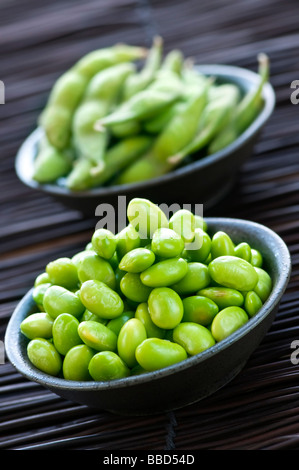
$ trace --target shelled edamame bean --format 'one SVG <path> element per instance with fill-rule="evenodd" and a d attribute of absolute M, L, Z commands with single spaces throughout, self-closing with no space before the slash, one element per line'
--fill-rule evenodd
<path fill-rule="evenodd" d="M 200 151 L 209 155 L 223 149 L 237 139 L 240 134 L 245 131 L 261 111 L 263 104 L 263 87 L 269 78 L 269 60 L 265 54 L 258 54 L 259 73 L 260 79 L 254 88 L 244 94 L 236 83 L 218 83 L 216 78 L 203 76 L 190 60 L 186 59 L 180 50 L 171 50 L 164 57 L 162 37 L 154 37 L 150 49 L 121 44 L 88 53 L 58 78 L 51 90 L 48 101 L 40 116 L 39 123 L 44 135 L 39 144 L 32 177 L 41 184 L 58 184 L 76 192 L 104 186 L 129 184 L 158 177 L 186 163 L 187 157 L 196 158 L 196 153 Z"/>
<path fill-rule="evenodd" d="M 169 219 L 160 207 L 147 199 L 133 198 L 127 206 L 128 226 L 116 235 L 106 229 L 96 229 L 85 249 L 75 254 L 72 258 L 62 257 L 49 262 L 44 272 L 38 275 L 34 283 L 33 298 L 36 303 L 36 311 L 25 318 L 20 325 L 21 332 L 28 340 L 28 357 L 34 366 L 47 374 L 59 376 L 67 380 L 81 380 L 110 381 L 156 370 L 178 363 L 211 348 L 217 343 L 223 341 L 257 315 L 271 293 L 272 281 L 261 252 L 245 240 L 234 240 L 223 229 L 211 234 L 207 222 L 185 209 L 178 210 Z"/>

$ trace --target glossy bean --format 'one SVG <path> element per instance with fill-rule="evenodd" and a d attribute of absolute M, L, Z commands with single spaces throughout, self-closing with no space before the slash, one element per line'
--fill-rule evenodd
<path fill-rule="evenodd" d="M 169 228 L 160 228 L 155 231 L 152 238 L 151 245 L 151 250 L 158 256 L 165 258 L 173 258 L 181 255 L 184 248 L 184 241 L 182 237 L 175 231 Z"/>
<path fill-rule="evenodd" d="M 78 280 L 78 275 L 76 267 L 70 258 L 63 257 L 50 262 L 46 267 L 46 272 L 48 273 L 51 283 L 57 285 L 70 289 L 75 288 L 78 284 L 79 278 Z"/>
<path fill-rule="evenodd" d="M 189 243 L 193 241 L 195 234 L 195 218 L 194 214 L 190 211 L 186 209 L 181 209 L 176 211 L 169 220 L 169 227 L 182 237 L 185 243 Z"/>
<path fill-rule="evenodd" d="M 97 280 L 102 282 L 112 289 L 115 289 L 116 283 L 115 274 L 111 265 L 107 260 L 102 258 L 94 252 L 90 251 L 83 257 L 82 257 L 78 264 L 78 276 L 81 283 L 83 283 L 88 280 Z"/>
<path fill-rule="evenodd" d="M 66 313 L 62 313 L 54 320 L 52 332 L 53 334 L 53 343 L 57 351 L 61 354 L 65 356 L 68 351 L 73 347 L 77 345 L 82 343 L 78 333 L 78 329 L 79 323 L 78 319 L 71 315 Z"/>
<path fill-rule="evenodd" d="M 214 259 L 209 265 L 209 274 L 214 281 L 222 286 L 232 288 L 241 291 L 248 291 L 254 289 L 258 281 L 258 276 L 252 265 L 243 259 L 232 256 L 221 256 Z"/>
<path fill-rule="evenodd" d="M 121 358 L 129 367 L 133 367 L 137 365 L 137 361 L 135 356 L 135 352 L 138 345 L 144 341 L 147 337 L 146 331 L 144 325 L 140 320 L 136 318 L 132 318 L 127 321 L 122 327 L 119 333 L 117 341 L 117 349 L 118 353 Z"/>
<path fill-rule="evenodd" d="M 86 308 L 81 318 L 80 319 L 81 323 L 83 321 L 93 320 L 91 321 L 96 321 L 105 325 L 107 324 L 108 320 L 100 317 L 97 315 L 91 312 L 87 309 Z"/>
<path fill-rule="evenodd" d="M 130 375 L 130 370 L 119 356 L 115 352 L 111 351 L 103 351 L 95 354 L 92 358 L 89 363 L 88 369 L 91 376 L 95 381 L 107 381 L 120 379 L 126 377 Z"/>
<path fill-rule="evenodd" d="M 103 350 L 115 351 L 117 343 L 117 337 L 115 333 L 110 329 L 104 325 L 98 322 L 89 320 L 89 321 L 80 322 L 78 326 L 78 334 L 82 341 L 88 346 L 93 349 L 97 351 L 105 351 Z"/>
<path fill-rule="evenodd" d="M 234 248 L 234 244 L 228 234 L 222 231 L 219 231 L 213 235 L 211 242 L 211 253 L 212 259 L 214 259 L 220 256 L 234 256 L 235 252 Z"/>
<path fill-rule="evenodd" d="M 39 338 L 50 339 L 52 336 L 53 319 L 48 313 L 44 312 L 38 312 L 30 315 L 23 320 L 20 325 L 21 332 L 29 339 Z"/>
<path fill-rule="evenodd" d="M 195 229 L 194 239 L 192 242 L 185 245 L 186 254 L 191 261 L 194 261 L 204 263 L 208 257 L 210 253 L 211 247 L 211 239 L 209 235 L 200 228 Z"/>
<path fill-rule="evenodd" d="M 262 268 L 263 262 L 263 258 L 261 254 L 258 250 L 252 248 L 251 251 L 251 264 L 255 267 L 257 267 Z"/>
<path fill-rule="evenodd" d="M 147 269 L 141 273 L 140 278 L 143 284 L 150 287 L 159 287 L 170 286 L 183 279 L 186 274 L 188 269 L 188 265 L 185 259 L 181 258 L 170 258 L 165 260 L 158 262 Z"/>
<path fill-rule="evenodd" d="M 122 259 L 125 254 L 134 249 L 140 247 L 141 242 L 139 233 L 137 232 L 133 226 L 133 225 L 129 224 L 117 234 L 117 248 L 116 248 L 119 259 Z"/>
<path fill-rule="evenodd" d="M 143 239 L 151 238 L 156 230 L 163 227 L 168 227 L 168 220 L 165 214 L 157 205 L 146 199 L 140 198 L 133 198 L 129 203 L 127 207 L 127 216 L 130 223 L 138 232 Z"/>
<path fill-rule="evenodd" d="M 146 302 L 151 292 L 152 288 L 144 284 L 141 280 L 139 273 L 134 273 L 128 272 L 121 278 L 120 285 L 121 292 L 126 296 L 126 298 L 135 302 Z"/>
<path fill-rule="evenodd" d="M 247 313 L 249 317 L 253 317 L 261 308 L 263 304 L 262 300 L 260 298 L 257 294 L 257 293 L 253 291 L 250 291 L 246 293 L 244 303 L 244 308 Z"/>
<path fill-rule="evenodd" d="M 207 349 L 211 347 L 215 344 L 215 340 L 209 330 L 200 324 L 191 322 L 186 322 L 180 324 L 174 328 L 173 333 L 173 341 L 181 345 L 185 349 L 188 354 L 192 356 L 198 354 Z"/>
<path fill-rule="evenodd" d="M 43 301 L 44 295 L 47 289 L 53 285 L 50 283 L 43 283 L 33 288 L 32 297 L 33 299 L 39 307 L 41 309 L 43 305 Z"/>
<path fill-rule="evenodd" d="M 153 371 L 161 369 L 172 365 L 182 361 L 188 357 L 186 352 L 184 348 L 180 345 L 163 339 L 157 338 L 148 338 L 138 345 L 136 349 L 136 357 L 137 361 L 142 368 L 147 371 Z"/>
<path fill-rule="evenodd" d="M 116 250 L 117 241 L 114 235 L 111 231 L 101 228 L 103 229 L 97 229 L 92 236 L 91 242 L 94 250 L 100 257 L 109 260 L 112 258 Z"/>
<path fill-rule="evenodd" d="M 199 295 L 194 295 L 182 299 L 184 311 L 182 322 L 191 322 L 200 324 L 206 326 L 210 324 L 216 315 L 219 311 L 217 304 L 210 299 Z"/>
<path fill-rule="evenodd" d="M 34 287 L 36 287 L 42 284 L 48 284 L 50 283 L 50 279 L 48 273 L 44 272 L 42 272 L 36 277 L 34 283 Z"/>
<path fill-rule="evenodd" d="M 165 334 L 165 330 L 160 328 L 156 325 L 153 322 L 150 315 L 147 302 L 144 302 L 139 304 L 136 310 L 135 314 L 135 318 L 139 319 L 143 324 L 145 328 L 147 335 L 147 337 L 151 337 L 164 338 Z"/>
<path fill-rule="evenodd" d="M 154 288 L 151 293 L 148 299 L 148 305 L 150 316 L 153 322 L 157 326 L 162 329 L 172 329 L 180 323 L 183 317 L 184 310 L 183 307 L 183 303 L 179 295 L 173 290 L 167 287 L 162 287 L 158 288 Z"/>
<path fill-rule="evenodd" d="M 202 289 L 197 292 L 197 295 L 206 297 L 210 299 L 218 305 L 219 309 L 222 309 L 231 306 L 236 306 L 241 307 L 244 302 L 244 298 L 241 292 L 234 289 L 223 287 L 207 287 Z"/>
<path fill-rule="evenodd" d="M 119 264 L 119 268 L 122 270 L 133 273 L 140 273 L 148 268 L 153 264 L 155 260 L 155 256 L 154 252 L 148 249 L 143 247 L 138 248 L 134 249 L 124 255 Z"/>
<path fill-rule="evenodd" d="M 176 291 L 180 295 L 189 295 L 198 291 L 199 290 L 204 288 L 208 286 L 210 282 L 210 277 L 209 273 L 208 268 L 205 264 L 196 262 L 189 262 L 187 268 L 187 274 L 180 281 L 175 284 L 171 285 L 171 288 Z"/>
<path fill-rule="evenodd" d="M 118 317 L 109 321 L 106 326 L 110 329 L 118 336 L 121 328 L 128 320 L 134 317 L 134 312 L 132 311 L 125 311 Z"/>
<path fill-rule="evenodd" d="M 47 289 L 44 295 L 43 302 L 43 306 L 45 311 L 54 319 L 62 313 L 68 313 L 78 318 L 83 314 L 85 308 L 79 297 L 74 293 L 69 291 L 61 286 L 57 286 L 53 285 Z"/>
<path fill-rule="evenodd" d="M 118 293 L 109 288 L 106 284 L 100 281 L 96 280 L 88 280 L 83 283 L 80 290 L 80 298 L 82 303 L 88 310 L 102 318 L 110 319 L 118 317 L 123 311 L 124 305 L 122 300 Z"/>
<path fill-rule="evenodd" d="M 228 307 L 222 310 L 217 314 L 213 320 L 211 327 L 211 332 L 216 341 L 218 342 L 226 338 L 236 331 L 242 326 L 247 323 L 248 317 L 245 311 L 241 307 L 231 306 L 233 307 Z"/>
<path fill-rule="evenodd" d="M 49 340 L 42 338 L 36 338 L 31 340 L 28 344 L 27 349 L 27 354 L 30 361 L 36 368 L 48 374 L 53 376 L 57 376 L 61 370 L 62 364 L 62 360 L 60 355 L 54 346 Z"/>
<path fill-rule="evenodd" d="M 241 258 L 251 263 L 251 249 L 250 245 L 246 242 L 241 242 L 243 243 L 239 243 L 234 249 L 234 256 L 240 257 Z"/>
<path fill-rule="evenodd" d="M 91 380 L 88 368 L 90 362 L 95 353 L 93 349 L 84 344 L 83 344 L 72 347 L 67 353 L 63 361 L 63 377 L 67 380 L 82 381 L 86 381 Z"/>
<path fill-rule="evenodd" d="M 256 285 L 253 289 L 263 302 L 265 302 L 269 296 L 271 292 L 272 288 L 272 280 L 270 276 L 264 269 L 256 267 L 254 267 L 255 270 L 258 276 L 258 281 Z"/>

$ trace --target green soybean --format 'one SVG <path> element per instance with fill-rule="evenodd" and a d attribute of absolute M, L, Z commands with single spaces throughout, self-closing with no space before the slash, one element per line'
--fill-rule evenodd
<path fill-rule="evenodd" d="M 97 229 L 94 233 L 91 240 L 92 246 L 94 250 L 100 257 L 105 259 L 110 260 L 116 251 L 117 241 L 114 235 L 111 231 L 101 228 L 103 229 Z"/>
<path fill-rule="evenodd" d="M 36 338 L 31 340 L 28 344 L 27 349 L 27 354 L 30 361 L 35 367 L 45 373 L 53 376 L 57 376 L 61 370 L 62 364 L 62 360 L 60 355 L 54 346 L 49 340 L 42 338 Z"/>
<path fill-rule="evenodd" d="M 75 288 L 78 284 L 79 278 L 78 280 L 78 275 L 76 267 L 70 258 L 63 257 L 58 259 L 57 259 L 48 263 L 46 267 L 46 271 L 49 276 L 50 281 L 52 284 L 59 285 L 68 289 Z"/>
<path fill-rule="evenodd" d="M 251 263 L 251 248 L 249 244 L 245 242 L 241 242 L 243 243 L 239 243 L 234 249 L 234 255 L 243 259 L 244 259 L 250 263 Z"/>
<path fill-rule="evenodd" d="M 125 254 L 134 249 L 140 247 L 141 240 L 139 234 L 135 229 L 133 225 L 130 224 L 127 226 L 118 233 L 116 237 L 117 239 L 117 247 L 116 249 L 119 259 L 122 259 Z"/>
<path fill-rule="evenodd" d="M 109 321 L 106 326 L 110 329 L 118 336 L 119 333 L 121 328 L 129 319 L 134 317 L 134 312 L 132 311 L 124 311 L 120 316 Z"/>
<path fill-rule="evenodd" d="M 165 260 L 158 262 L 147 269 L 140 274 L 140 278 L 142 283 L 147 286 L 152 287 L 157 287 L 170 286 L 174 284 L 184 278 L 187 273 L 188 269 L 188 265 L 185 259 L 181 258 L 170 258 Z"/>
<path fill-rule="evenodd" d="M 63 376 L 66 380 L 81 381 L 87 381 L 91 380 L 88 368 L 91 360 L 95 353 L 93 349 L 84 344 L 83 344 L 72 347 L 67 353 L 63 361 Z"/>
<path fill-rule="evenodd" d="M 195 219 L 194 214 L 190 211 L 186 209 L 180 209 L 173 214 L 169 221 L 169 227 L 181 236 L 185 243 L 189 243 L 193 241 L 195 234 Z"/>
<path fill-rule="evenodd" d="M 35 286 L 32 293 L 32 297 L 33 299 L 39 307 L 41 310 L 42 308 L 44 295 L 46 291 L 52 284 L 50 283 L 42 283 L 42 284 Z"/>
<path fill-rule="evenodd" d="M 69 349 L 73 348 L 72 347 L 82 343 L 78 333 L 78 329 L 79 323 L 78 319 L 72 315 L 66 313 L 62 313 L 54 320 L 52 333 L 53 337 L 53 343 L 55 347 L 59 353 L 65 356 Z"/>
<path fill-rule="evenodd" d="M 180 256 L 183 251 L 184 247 L 184 241 L 182 237 L 175 231 L 169 228 L 164 227 L 156 230 L 153 235 L 151 243 L 151 250 L 158 256 L 165 258 L 171 258 L 175 257 Z"/>
<path fill-rule="evenodd" d="M 78 318 L 84 313 L 85 308 L 79 297 L 74 293 L 60 286 L 53 285 L 47 289 L 44 295 L 43 302 L 43 306 L 45 311 L 54 319 L 62 313 L 68 313 Z"/>
<path fill-rule="evenodd" d="M 211 242 L 211 253 L 212 259 L 214 259 L 220 256 L 234 256 L 235 252 L 234 245 L 229 235 L 223 231 L 219 231 L 213 235 Z"/>
<path fill-rule="evenodd" d="M 137 231 L 142 239 L 152 238 L 153 234 L 158 228 L 167 227 L 169 226 L 168 220 L 164 212 L 156 205 L 150 201 L 146 199 L 140 198 L 133 198 L 129 203 L 127 209 L 127 216 L 130 223 Z"/>
<path fill-rule="evenodd" d="M 251 264 L 255 267 L 257 267 L 262 268 L 263 262 L 263 258 L 260 252 L 260 251 L 257 250 L 253 248 L 251 250 Z"/>
<path fill-rule="evenodd" d="M 159 288 L 154 288 L 150 294 L 148 300 L 148 305 L 150 316 L 154 324 L 163 329 L 172 329 L 180 323 L 183 317 L 184 310 L 182 301 L 179 295 L 175 291 L 170 288 L 166 287 L 161 287 Z"/>
<path fill-rule="evenodd" d="M 206 297 L 210 299 L 218 305 L 219 309 L 222 309 L 231 306 L 236 306 L 241 307 L 244 302 L 244 298 L 241 292 L 240 292 L 235 289 L 224 287 L 218 286 L 220 287 L 207 287 L 198 291 L 197 295 Z"/>
<path fill-rule="evenodd" d="M 221 341 L 229 336 L 236 331 L 242 326 L 247 323 L 248 317 L 244 309 L 235 306 L 231 306 L 226 308 L 222 310 L 217 314 L 213 320 L 211 327 L 211 332 L 213 336 L 217 342 Z"/>
<path fill-rule="evenodd" d="M 119 379 L 126 377 L 130 375 L 130 370 L 119 356 L 115 352 L 111 351 L 103 351 L 95 354 L 90 361 L 88 367 L 89 372 L 92 378 L 96 381 L 109 381 Z"/>
<path fill-rule="evenodd" d="M 206 232 L 199 228 L 196 228 L 194 234 L 194 240 L 190 243 L 186 243 L 185 248 L 186 253 L 189 259 L 193 261 L 204 263 L 207 259 L 210 253 L 211 249 L 211 238 Z"/>
<path fill-rule="evenodd" d="M 200 324 L 206 326 L 210 324 L 216 315 L 219 311 L 219 308 L 216 303 L 212 300 L 206 297 L 198 295 L 194 295 L 192 296 L 186 297 L 182 300 L 184 312 L 182 320 L 184 322 L 192 322 Z"/>
<path fill-rule="evenodd" d="M 147 301 L 148 298 L 152 289 L 152 288 L 144 284 L 141 280 L 139 273 L 135 273 L 127 272 L 121 279 L 120 283 L 120 287 L 121 291 L 126 297 L 126 298 L 135 302 L 142 302 Z"/>
<path fill-rule="evenodd" d="M 50 339 L 52 336 L 53 319 L 48 313 L 44 312 L 38 312 L 30 315 L 23 320 L 20 325 L 21 332 L 29 339 L 39 338 Z"/>
<path fill-rule="evenodd" d="M 140 273 L 151 266 L 155 260 L 155 256 L 154 252 L 144 247 L 140 247 L 130 251 L 124 255 L 119 264 L 119 268 L 122 270 L 133 273 Z"/>
<path fill-rule="evenodd" d="M 135 314 L 135 318 L 139 319 L 143 324 L 145 328 L 147 335 L 147 337 L 151 337 L 164 338 L 165 334 L 165 330 L 160 328 L 156 325 L 153 322 L 150 315 L 147 302 L 144 302 L 139 304 L 136 310 Z"/>
<path fill-rule="evenodd" d="M 114 291 L 104 283 L 100 281 L 96 280 L 88 280 L 83 283 L 80 290 L 80 298 L 82 303 L 88 310 L 102 318 L 110 319 L 118 317 L 123 311 L 124 307 L 123 301 L 117 292 Z"/>
<path fill-rule="evenodd" d="M 136 358 L 138 363 L 144 370 L 149 371 L 153 371 L 168 367 L 184 360 L 188 357 L 187 353 L 183 347 L 179 344 L 170 342 L 170 341 L 158 338 L 148 338 L 138 345 L 136 349 Z"/>
<path fill-rule="evenodd" d="M 97 351 L 105 351 L 103 350 L 115 351 L 117 343 L 117 337 L 115 333 L 110 329 L 104 325 L 98 322 L 89 320 L 89 321 L 80 322 L 78 326 L 78 334 L 82 341 L 88 346 L 93 349 Z"/>
<path fill-rule="evenodd" d="M 258 276 L 252 265 L 243 259 L 233 256 L 220 256 L 209 263 L 209 272 L 212 279 L 220 285 L 242 291 L 248 291 L 254 289 L 258 281 Z"/>
<path fill-rule="evenodd" d="M 211 347 L 215 344 L 215 340 L 209 330 L 203 326 L 197 323 L 190 322 L 186 322 L 180 324 L 174 328 L 173 333 L 173 341 L 181 345 L 185 349 L 188 354 L 192 356 L 198 354 L 207 349 Z"/>
<path fill-rule="evenodd" d="M 265 302 L 269 296 L 271 292 L 272 288 L 272 280 L 269 274 L 263 269 L 258 267 L 254 267 L 254 269 L 258 276 L 258 281 L 254 288 L 253 289 L 263 302 Z M 252 289 L 248 289 L 246 290 L 250 290 Z"/>
<path fill-rule="evenodd" d="M 253 317 L 261 308 L 263 304 L 262 300 L 260 298 L 257 294 L 257 293 L 253 291 L 250 291 L 246 293 L 244 303 L 244 308 L 247 313 L 249 317 Z"/>
<path fill-rule="evenodd" d="M 106 284 L 112 289 L 115 289 L 116 282 L 115 278 L 115 274 L 113 269 L 111 265 L 107 260 L 102 258 L 94 252 L 90 251 L 83 257 L 82 257 L 78 264 L 78 276 L 81 283 L 83 283 L 88 280 L 98 280 Z"/>
<path fill-rule="evenodd" d="M 136 318 L 132 318 L 127 321 L 122 327 L 119 333 L 117 341 L 117 349 L 118 353 L 121 358 L 129 367 L 133 367 L 137 365 L 137 361 L 135 356 L 135 352 L 138 345 L 144 341 L 147 337 L 146 331 L 144 325 L 140 320 Z"/>
<path fill-rule="evenodd" d="M 196 262 L 189 262 L 187 266 L 187 274 L 178 282 L 172 285 L 171 284 L 171 288 L 177 292 L 181 296 L 185 295 L 189 295 L 196 292 L 201 289 L 206 288 L 209 284 L 211 279 L 209 273 L 208 268 L 205 264 Z"/>

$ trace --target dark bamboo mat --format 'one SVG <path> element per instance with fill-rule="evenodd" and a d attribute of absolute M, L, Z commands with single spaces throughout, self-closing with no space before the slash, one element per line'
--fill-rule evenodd
<path fill-rule="evenodd" d="M 14 308 L 49 260 L 62 255 L 72 255 L 88 242 L 96 221 L 66 209 L 49 197 L 37 195 L 18 181 L 14 171 L 14 158 L 19 145 L 35 127 L 37 117 L 55 78 L 86 52 L 121 41 L 148 46 L 154 33 L 164 36 L 166 49 L 179 48 L 200 63 L 224 63 L 256 69 L 256 56 L 262 50 L 270 56 L 272 66 L 271 79 L 277 98 L 276 110 L 263 133 L 252 157 L 241 170 L 238 181 L 231 194 L 214 209 L 203 214 L 245 218 L 260 222 L 275 230 L 288 244 L 292 256 L 293 268 L 291 279 L 272 327 L 241 373 L 229 385 L 203 401 L 175 412 L 140 418 L 128 418 L 95 411 L 62 399 L 38 385 L 25 380 L 8 362 L 0 365 L 0 449 L 176 450 L 227 449 L 299 449 L 299 366 L 291 364 L 291 342 L 299 338 L 299 153 L 299 108 L 290 102 L 290 83 L 299 77 L 298 42 L 298 5 L 296 0 L 227 0 L 184 0 L 114 0 L 106 1 L 86 0 L 35 1 L 5 0 L 0 3 L 0 78 L 6 85 L 6 104 L 0 106 L 0 241 L 0 340 L 4 337 L 6 325 Z"/>

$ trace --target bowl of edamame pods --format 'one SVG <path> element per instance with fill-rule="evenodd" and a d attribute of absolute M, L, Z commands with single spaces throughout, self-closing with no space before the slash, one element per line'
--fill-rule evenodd
<path fill-rule="evenodd" d="M 261 52 L 258 57 L 258 73 L 243 68 L 226 65 L 195 65 L 177 49 L 164 54 L 162 38 L 155 38 L 150 49 L 121 44 L 93 51 L 81 58 L 54 83 L 47 102 L 38 120 L 38 127 L 26 140 L 19 150 L 15 165 L 17 174 L 24 183 L 34 189 L 52 195 L 68 206 L 93 215 L 97 204 L 108 202 L 116 205 L 118 195 L 126 195 L 129 199 L 141 195 L 158 203 L 178 199 L 184 202 L 194 197 L 207 207 L 216 204 L 231 188 L 243 163 L 252 154 L 254 146 L 275 105 L 275 95 L 269 80 L 269 58 Z"/>
<path fill-rule="evenodd" d="M 201 400 L 228 384 L 242 370 L 272 324 L 290 277 L 291 264 L 289 251 L 281 238 L 267 227 L 245 220 L 221 218 L 202 218 L 185 209 L 178 210 L 168 217 L 159 206 L 144 198 L 134 198 L 127 206 L 128 225 L 115 235 L 107 229 L 96 229 L 86 247 L 71 258 L 63 257 L 49 262 L 35 280 L 34 285 L 13 312 L 5 334 L 5 345 L 8 358 L 20 373 L 66 399 L 92 407 L 126 415 L 144 415 L 177 409 Z"/>

